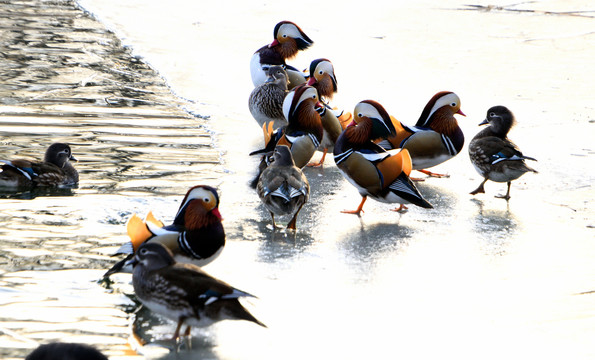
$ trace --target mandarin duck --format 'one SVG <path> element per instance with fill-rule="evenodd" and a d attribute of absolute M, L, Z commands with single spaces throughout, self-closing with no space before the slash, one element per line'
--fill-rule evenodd
<path fill-rule="evenodd" d="M 284 116 L 283 111 L 283 102 L 288 90 L 288 81 L 287 74 L 282 66 L 276 65 L 268 68 L 268 78 L 266 82 L 254 88 L 249 97 L 249 111 L 260 127 L 268 127 L 271 121 L 274 129 L 287 125 L 287 121 Z"/>
<path fill-rule="evenodd" d="M 319 101 L 316 89 L 310 86 L 303 84 L 291 90 L 284 99 L 283 106 L 284 117 L 289 121 L 287 126 L 273 131 L 272 126 L 263 129 L 265 140 L 265 149 L 254 151 L 251 155 L 266 153 L 272 153 L 273 149 L 278 145 L 285 145 L 290 148 L 295 165 L 299 168 L 306 166 L 316 150 L 318 148 L 323 137 L 323 129 L 320 113 L 324 113 L 325 109 L 324 105 Z M 263 169 L 261 161 L 261 170 Z M 266 155 L 263 159 L 267 159 Z"/>
<path fill-rule="evenodd" d="M 255 297 L 248 293 L 237 289 L 211 276 L 195 265 L 176 262 L 172 253 L 167 247 L 157 243 L 149 242 L 143 244 L 128 262 L 133 268 L 132 283 L 137 298 L 148 308 L 152 311 L 178 322 L 172 340 L 176 341 L 180 336 L 180 331 L 183 324 L 187 325 L 185 335 L 190 335 L 190 327 L 205 327 L 222 320 L 246 320 L 267 327 L 257 319 L 238 301 L 239 297 Z"/>
<path fill-rule="evenodd" d="M 337 91 L 337 81 L 333 65 L 330 60 L 324 58 L 320 58 L 312 61 L 309 68 L 309 78 L 307 84 L 316 88 L 322 102 L 328 103 Z"/>
<path fill-rule="evenodd" d="M 415 126 L 405 126 L 395 118 L 391 118 L 397 133 L 378 143 L 386 149 L 404 148 L 409 151 L 413 164 L 413 169 L 418 170 L 430 176 L 442 177 L 446 175 L 432 173 L 426 169 L 442 163 L 456 156 L 464 146 L 464 135 L 458 124 L 454 114 L 466 115 L 460 109 L 461 103 L 459 97 L 453 92 L 443 91 L 434 95 L 426 105 L 420 117 Z"/>
<path fill-rule="evenodd" d="M 17 188 L 28 188 L 38 186 L 69 186 L 76 185 L 79 180 L 79 175 L 77 171 L 69 161 L 78 161 L 72 154 L 70 146 L 63 143 L 54 143 L 47 148 L 43 161 L 32 161 L 20 159 L 10 161 L 6 160 L 0 160 L 3 163 L 0 175 L 0 187 Z"/>
<path fill-rule="evenodd" d="M 367 197 L 386 203 L 397 203 L 401 204 L 395 211 L 399 211 L 405 208 L 403 204 L 411 203 L 424 208 L 432 208 L 431 204 L 425 200 L 409 177 L 412 167 L 412 161 L 408 151 L 404 149 L 386 150 L 372 141 L 378 139 L 384 139 L 395 134 L 395 129 L 387 112 L 378 102 L 371 100 L 364 100 L 356 105 L 354 112 L 354 121 L 340 134 L 334 149 L 334 159 L 337 166 L 345 178 L 357 188 L 362 198 L 361 202 L 356 210 L 342 212 L 360 215 Z"/>
<path fill-rule="evenodd" d="M 337 78 L 335 74 L 333 64 L 326 58 L 312 60 L 309 70 L 309 78 L 307 84 L 317 89 L 320 99 L 332 112 L 340 122 L 342 130 L 352 121 L 352 114 L 332 107 L 328 104 L 338 90 L 337 83 Z"/>
<path fill-rule="evenodd" d="M 284 67 L 288 74 L 288 78 L 290 82 L 290 89 L 298 85 L 307 82 L 304 74 L 298 70 L 286 64 L 286 60 L 291 59 L 297 55 L 298 51 L 307 49 L 314 43 L 295 23 L 288 21 L 281 21 L 274 27 L 273 42 L 264 46 L 255 52 L 251 59 L 250 65 L 252 81 L 255 87 L 267 81 L 267 77 L 266 73 L 268 68 L 273 65 L 280 65 Z"/>
<path fill-rule="evenodd" d="M 484 184 L 489 180 L 496 182 L 507 182 L 507 193 L 495 197 L 510 200 L 510 193 L 511 181 L 517 179 L 524 174 L 528 172 L 532 172 L 537 173 L 537 171 L 525 164 L 525 160 L 537 160 L 531 157 L 524 156 L 515 144 L 507 138 L 507 134 L 516 122 L 515 117 L 509 109 L 503 106 L 493 106 L 487 112 L 487 117 L 479 125 L 488 125 L 488 127 L 480 131 L 471 141 L 469 145 L 469 155 L 472 163 L 477 171 L 484 179 L 477 189 L 469 193 L 473 195 L 480 193 L 485 193 Z"/>
<path fill-rule="evenodd" d="M 316 88 L 320 99 L 326 107 L 321 114 L 321 119 L 324 131 L 322 140 L 318 150 L 322 152 L 322 158 L 317 162 L 308 163 L 308 166 L 317 167 L 323 165 L 328 150 L 333 148 L 338 137 L 344 128 L 351 119 L 351 113 L 339 112 L 332 109 L 328 103 L 337 91 L 337 82 L 333 65 L 327 58 L 316 59 L 311 62 L 309 72 L 310 74 L 308 84 Z"/>
<path fill-rule="evenodd" d="M 198 266 L 203 266 L 211 262 L 219 256 L 225 246 L 225 234 L 218 208 L 219 202 L 219 197 L 216 190 L 212 187 L 204 185 L 197 185 L 188 190 L 171 225 L 166 226 L 161 222 L 154 218 L 150 211 L 144 221 L 135 214 L 128 220 L 127 231 L 131 240 L 120 247 L 115 254 L 128 254 L 126 258 L 117 263 L 104 274 L 104 279 L 117 272 L 129 272 L 123 267 L 143 243 L 160 243 L 167 247 L 174 255 L 177 261 L 185 263 L 191 263 Z"/>
<path fill-rule="evenodd" d="M 309 184 L 307 179 L 300 168 L 296 167 L 289 148 L 283 145 L 279 145 L 274 148 L 273 157 L 268 166 L 259 176 L 256 186 L 256 190 L 260 199 L 270 213 L 274 228 L 276 228 L 275 219 L 275 214 L 279 215 L 294 214 L 286 228 L 295 230 L 297 216 L 303 206 L 307 202 L 309 195 Z"/>

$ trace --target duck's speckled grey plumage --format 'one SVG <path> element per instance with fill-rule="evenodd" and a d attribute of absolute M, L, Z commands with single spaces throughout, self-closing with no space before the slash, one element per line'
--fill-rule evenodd
<path fill-rule="evenodd" d="M 515 123 L 515 118 L 511 111 L 503 106 L 494 106 L 488 110 L 486 119 L 479 125 L 484 125 L 488 124 L 489 126 L 478 133 L 471 141 L 469 147 L 469 155 L 472 163 L 477 171 L 484 179 L 478 188 L 471 192 L 472 195 L 485 192 L 484 185 L 488 180 L 507 183 L 507 193 L 502 196 L 496 196 L 508 200 L 510 197 L 510 191 L 511 181 L 515 180 L 527 172 L 533 172 L 537 173 L 537 171 L 526 165 L 525 160 L 536 160 L 533 158 L 524 156 L 517 146 L 507 138 L 507 134 Z"/>
<path fill-rule="evenodd" d="M 266 82 L 254 88 L 249 97 L 249 108 L 250 112 L 260 127 L 272 121 L 274 123 L 273 128 L 278 128 L 287 125 L 287 121 L 284 116 L 283 111 L 283 102 L 288 90 L 288 78 L 286 73 L 282 66 L 271 66 L 267 71 L 268 78 Z"/>
<path fill-rule="evenodd" d="M 77 171 L 70 162 L 70 160 L 77 161 L 72 154 L 70 146 L 62 143 L 54 143 L 46 150 L 43 162 L 38 162 L 20 159 L 11 161 L 3 160 L 2 172 L 0 174 L 0 187 L 23 188 L 39 186 L 47 186 L 76 185 L 79 180 L 79 175 Z"/>
<path fill-rule="evenodd" d="M 274 215 L 294 214 L 287 226 L 290 229 L 295 229 L 297 216 L 299 212 L 308 199 L 309 195 L 309 184 L 307 179 L 300 168 L 296 167 L 293 160 L 290 149 L 287 146 L 279 145 L 275 149 L 273 155 L 273 159 L 269 166 L 265 169 L 259 177 L 256 190 L 262 202 L 271 214 L 274 227 L 275 225 Z"/>
<path fill-rule="evenodd" d="M 137 298 L 146 306 L 153 311 L 178 322 L 174 336 L 174 340 L 179 337 L 181 325 L 185 323 L 188 327 L 192 326 L 203 327 L 225 319 L 250 321 L 262 326 L 267 327 L 245 309 L 238 300 L 241 297 L 254 297 L 253 295 L 235 288 L 222 281 L 212 277 L 195 265 L 189 264 L 176 263 L 170 250 L 158 243 L 145 243 L 138 250 L 131 262 L 134 266 L 133 275 L 133 285 Z"/>

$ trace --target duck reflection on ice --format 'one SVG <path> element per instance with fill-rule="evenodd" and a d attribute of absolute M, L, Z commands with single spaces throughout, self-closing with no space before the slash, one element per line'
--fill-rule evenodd
<path fill-rule="evenodd" d="M 484 210 L 484 204 L 482 200 L 472 199 L 471 201 L 477 205 L 478 209 L 477 214 L 473 220 L 473 225 L 476 233 L 483 241 L 486 248 L 486 252 L 496 255 L 502 255 L 506 252 L 506 248 L 511 241 L 516 233 L 519 222 L 516 218 L 510 211 L 507 204 L 506 210 L 500 210 L 490 209 Z"/>

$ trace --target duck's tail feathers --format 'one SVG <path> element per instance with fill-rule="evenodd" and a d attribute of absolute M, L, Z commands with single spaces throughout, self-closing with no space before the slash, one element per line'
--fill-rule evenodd
<path fill-rule="evenodd" d="M 228 311 L 233 318 L 240 320 L 244 320 L 252 322 L 257 324 L 267 329 L 267 326 L 263 323 L 257 319 L 236 299 L 232 300 L 236 305 L 229 306 L 226 310 Z"/>
<path fill-rule="evenodd" d="M 427 200 L 425 200 L 417 188 L 411 180 L 405 173 L 401 173 L 397 179 L 388 187 L 398 195 L 398 196 L 407 201 L 415 205 L 419 206 L 423 208 L 434 208 Z"/>
<path fill-rule="evenodd" d="M 126 262 L 134 256 L 134 254 L 129 254 L 126 258 L 118 262 L 113 266 L 103 275 L 103 279 L 107 279 L 112 275 L 116 273 L 123 272 L 129 272 L 129 270 L 125 268 Z"/>

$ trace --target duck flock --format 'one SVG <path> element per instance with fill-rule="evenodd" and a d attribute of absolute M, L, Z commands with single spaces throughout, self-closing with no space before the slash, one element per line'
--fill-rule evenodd
<path fill-rule="evenodd" d="M 408 203 L 428 209 L 432 207 L 415 185 L 415 179 L 410 176 L 413 170 L 437 177 L 444 176 L 427 170 L 454 157 L 463 150 L 464 136 L 454 115 L 463 115 L 460 98 L 454 92 L 441 91 L 432 96 L 414 125 L 406 125 L 391 116 L 378 101 L 367 99 L 356 104 L 352 113 L 332 107 L 331 101 L 337 90 L 337 81 L 332 62 L 324 58 L 313 60 L 307 71 L 300 71 L 285 63 L 303 50 L 313 45 L 313 41 L 294 22 L 282 21 L 274 26 L 273 41 L 257 50 L 251 58 L 250 67 L 254 88 L 249 97 L 249 111 L 263 131 L 264 145 L 250 154 L 261 157 L 257 173 L 251 185 L 271 215 L 274 232 L 277 227 L 275 216 L 291 215 L 286 227 L 295 232 L 299 212 L 308 202 L 310 185 L 302 170 L 305 166 L 322 166 L 327 153 L 332 152 L 335 164 L 347 181 L 355 187 L 362 198 L 358 208 L 342 212 L 360 216 L 367 198 L 396 205 L 395 211 L 404 211 Z M 253 296 L 207 274 L 200 268 L 217 258 L 225 246 L 225 233 L 218 210 L 219 196 L 215 188 L 198 184 L 188 190 L 171 224 L 165 225 L 150 213 L 143 219 L 135 215 L 128 220 L 127 229 L 130 240 L 117 251 L 123 258 L 104 274 L 105 280 L 117 272 L 132 272 L 132 282 L 136 296 L 149 309 L 177 322 L 173 340 L 189 334 L 192 326 L 203 327 L 224 319 L 247 320 L 265 326 L 243 307 L 238 299 Z M 526 164 L 524 160 L 536 160 L 523 154 L 507 136 L 515 121 L 514 114 L 504 106 L 494 106 L 487 110 L 486 119 L 479 125 L 488 125 L 472 139 L 468 147 L 471 162 L 484 181 L 471 194 L 485 193 L 484 184 L 488 181 L 507 183 L 507 194 L 498 197 L 509 200 L 511 182 L 527 172 L 538 172 Z M 68 144 L 56 143 L 48 147 L 43 161 L 18 160 L 3 160 L 0 184 L 2 188 L 21 188 L 76 185 L 80 179 L 71 161 L 76 161 Z M 316 150 L 324 154 L 318 163 L 310 162 Z"/>
<path fill-rule="evenodd" d="M 381 202 L 399 204 L 395 211 L 403 211 L 408 203 L 425 208 L 433 208 L 419 191 L 410 176 L 413 169 L 435 177 L 445 176 L 426 170 L 452 158 L 461 152 L 464 144 L 464 135 L 454 115 L 463 115 L 460 98 L 452 91 L 439 91 L 429 100 L 415 125 L 405 125 L 388 113 L 378 101 L 368 99 L 357 103 L 352 114 L 332 107 L 329 102 L 337 91 L 337 78 L 330 60 L 323 58 L 312 60 L 307 74 L 285 63 L 314 42 L 293 22 L 283 21 L 274 26 L 273 41 L 255 52 L 250 63 L 252 80 L 255 87 L 249 97 L 250 112 L 264 132 L 264 148 L 251 154 L 262 154 L 259 173 L 252 183 L 263 203 L 270 212 L 275 227 L 274 215 L 294 214 L 287 227 L 294 230 L 296 216 L 307 200 L 309 187 L 306 178 L 299 170 L 306 166 L 322 166 L 327 152 L 332 149 L 335 163 L 342 174 L 360 193 L 362 200 L 357 209 L 343 212 L 360 215 L 368 197 Z M 503 106 L 494 106 L 488 110 L 486 120 L 479 125 L 490 125 L 474 137 L 469 146 L 471 162 L 485 181 L 470 194 L 483 193 L 486 180 L 508 183 L 508 191 L 502 198 L 509 200 L 511 182 L 527 172 L 537 172 L 525 164 L 525 160 L 536 160 L 525 156 L 506 136 L 515 122 L 512 112 Z M 324 152 L 321 161 L 314 164 L 309 161 L 317 150 Z"/>

